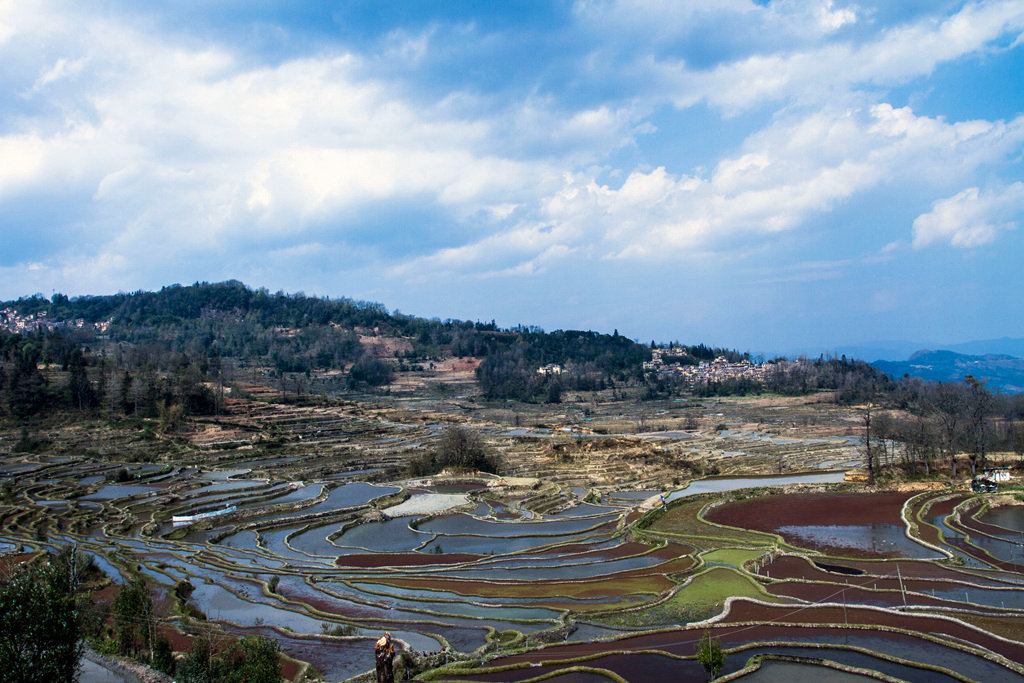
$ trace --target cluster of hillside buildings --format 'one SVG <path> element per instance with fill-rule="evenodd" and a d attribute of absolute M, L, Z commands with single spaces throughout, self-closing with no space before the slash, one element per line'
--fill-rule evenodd
<path fill-rule="evenodd" d="M 52 331 L 57 329 L 68 328 L 82 329 L 88 326 L 94 327 L 101 333 L 105 332 L 110 324 L 110 320 L 91 324 L 86 323 L 83 319 L 78 319 L 69 321 L 59 320 L 50 320 L 46 311 L 40 311 L 32 314 L 22 315 L 10 306 L 0 310 L 0 328 L 12 333 L 24 334 L 39 331 Z"/>
<path fill-rule="evenodd" d="M 705 361 L 694 365 L 677 362 L 665 363 L 663 357 L 682 357 L 687 355 L 686 350 L 681 348 L 668 348 L 670 349 L 652 351 L 652 360 L 643 364 L 644 373 L 654 373 L 661 378 L 688 385 L 703 385 L 739 379 L 747 379 L 758 382 L 764 382 L 777 367 L 772 363 L 754 363 L 748 360 L 732 363 L 722 355 L 709 362 Z"/>
<path fill-rule="evenodd" d="M 686 364 L 678 362 L 665 363 L 665 358 L 684 357 L 688 355 L 686 349 L 680 348 L 669 348 L 652 350 L 652 360 L 644 363 L 643 367 L 644 373 L 654 373 L 660 378 L 692 386 L 696 385 L 716 383 L 738 379 L 747 379 L 758 382 L 763 382 L 779 367 L 773 363 L 754 363 L 748 360 L 732 363 L 723 356 L 719 356 L 712 361 L 695 364 Z M 560 365 L 554 363 L 543 365 L 537 369 L 538 374 L 550 376 L 563 374 L 564 368 Z"/>

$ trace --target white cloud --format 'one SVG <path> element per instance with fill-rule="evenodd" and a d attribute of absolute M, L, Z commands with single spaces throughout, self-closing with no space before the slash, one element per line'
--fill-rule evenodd
<path fill-rule="evenodd" d="M 573 210 L 561 208 L 560 214 L 589 225 L 606 223 L 605 241 L 621 241 L 622 254 L 676 255 L 680 248 L 712 248 L 737 238 L 794 229 L 811 215 L 828 211 L 849 198 L 884 181 L 917 181 L 932 174 L 939 180 L 974 170 L 978 165 L 1010 154 L 1024 143 L 1024 118 L 980 128 L 972 123 L 952 124 L 883 105 L 864 111 L 823 111 L 801 118 L 779 122 L 749 137 L 740 156 L 723 159 L 708 178 L 673 177 L 660 168 L 648 173 L 634 172 L 618 190 L 589 184 L 562 192 L 560 198 L 571 198 L 579 212 L 581 204 L 592 207 L 585 217 L 573 216 Z"/>
<path fill-rule="evenodd" d="M 371 201 L 414 199 L 446 208 L 456 221 L 474 215 L 493 215 L 488 224 L 505 219 L 510 207 L 557 187 L 558 173 L 547 160 L 509 156 L 500 131 L 517 115 L 515 107 L 484 116 L 470 110 L 468 117 L 452 111 L 449 92 L 434 102 L 410 101 L 400 85 L 368 76 L 359 57 L 344 51 L 287 60 L 273 66 L 247 67 L 226 49 L 211 45 L 183 46 L 111 21 L 84 15 L 55 22 L 48 28 L 63 55 L 55 60 L 36 54 L 35 83 L 24 95 L 59 116 L 55 119 L 7 119 L 0 122 L 0 201 L 28 192 L 60 196 L 70 191 L 92 198 L 92 207 L 121 232 L 101 239 L 93 258 L 119 256 L 134 262 L 165 261 L 216 247 L 258 248 L 259 240 L 305 232 L 310 221 L 324 221 Z M 627 114 L 598 106 L 561 116 L 538 109 L 539 129 L 565 149 L 584 148 L 630 124 Z M 74 75 L 76 88 L 50 87 Z M 71 262 L 83 256 L 77 253 L 59 257 Z M 345 231 L 345 221 L 336 221 L 338 233 Z"/>
<path fill-rule="evenodd" d="M 773 33 L 774 44 L 764 46 L 760 51 L 720 63 L 710 70 L 693 69 L 685 60 L 671 57 L 655 58 L 649 54 L 641 56 L 633 66 L 637 74 L 644 73 L 659 87 L 658 94 L 667 87 L 670 100 L 684 109 L 702 100 L 733 113 L 773 100 L 791 99 L 798 102 L 819 104 L 832 101 L 859 87 L 900 84 L 912 78 L 929 74 L 940 64 L 986 49 L 995 49 L 992 44 L 1001 37 L 1024 30 L 1024 5 L 1015 0 L 1001 2 L 967 3 L 955 14 L 940 21 L 931 16 L 908 25 L 892 27 L 859 43 L 852 39 L 825 42 L 813 41 L 792 47 L 787 42 L 787 31 L 781 28 L 773 32 L 764 16 L 752 31 Z M 856 17 L 852 9 L 833 10 L 831 3 L 813 6 L 814 19 L 791 16 L 799 27 L 813 23 L 849 23 Z"/>
<path fill-rule="evenodd" d="M 818 24 L 824 32 L 830 33 L 835 31 L 846 25 L 856 23 L 858 17 L 856 9 L 852 7 L 836 8 L 833 0 L 829 0 L 823 4 L 816 7 L 816 13 Z"/>
<path fill-rule="evenodd" d="M 374 270 L 398 281 L 434 284 L 441 278 L 536 277 L 569 260 L 611 271 L 684 261 L 691 267 L 764 251 L 782 232 L 808 230 L 808 223 L 877 188 L 913 186 L 930 199 L 981 183 L 975 176 L 1021 153 L 1024 119 L 954 122 L 884 103 L 884 87 L 930 73 L 938 64 L 988 50 L 1024 26 L 1024 9 L 1019 2 L 965 3 L 951 17 L 933 16 L 884 30 L 871 29 L 871 11 L 829 0 L 771 2 L 765 8 L 745 0 L 713 2 L 578 2 L 564 58 L 517 92 L 473 90 L 452 73 L 432 73 L 445 27 L 387 34 L 379 57 L 363 55 L 342 44 L 255 65 L 229 45 L 176 37 L 112 13 L 93 15 L 81 5 L 43 5 L 36 11 L 0 1 L 0 59 L 16 52 L 18 111 L 0 117 L 0 202 L 27 196 L 82 197 L 89 247 L 25 255 L 56 279 L 136 288 L 136 278 L 169 265 L 201 272 L 230 260 L 248 266 L 269 254 L 283 265 L 326 258 L 354 232 L 371 232 L 373 207 L 418 204 L 441 217 L 443 238 L 429 240 L 419 225 L 382 223 L 379 229 L 406 247 L 391 254 L 382 246 Z M 990 240 L 1013 221 L 1005 198 L 1018 185 L 941 200 L 914 224 L 914 246 L 944 242 L 964 246 Z M 699 121 L 675 128 L 672 104 L 686 108 L 699 101 L 729 113 L 779 102 L 722 141 L 697 141 L 710 149 L 700 168 L 673 163 L 668 152 L 702 136 Z M 800 271 L 798 281 L 841 268 Z M 47 50 L 33 48 L 31 37 L 46 34 Z M 476 28 L 466 34 L 482 42 L 489 38 Z M 887 234 L 879 242 L 907 239 L 905 234 Z M 632 39 L 649 31 L 650 43 Z"/>
<path fill-rule="evenodd" d="M 68 60 L 62 57 L 58 59 L 54 65 L 39 77 L 33 85 L 31 91 L 32 94 L 36 94 L 49 85 L 66 78 L 72 78 L 78 75 L 86 64 L 88 58 L 84 57 L 73 60 Z"/>
<path fill-rule="evenodd" d="M 694 263 L 723 254 L 757 250 L 777 233 L 801 229 L 810 218 L 830 212 L 854 196 L 884 185 L 939 187 L 972 174 L 980 167 L 1014 155 L 1024 144 L 1024 116 L 1009 122 L 972 121 L 953 123 L 883 104 L 852 110 L 826 110 L 782 118 L 746 139 L 738 155 L 722 159 L 706 177 L 669 173 L 664 167 L 633 171 L 617 186 L 598 182 L 592 172 L 565 173 L 561 188 L 527 211 L 516 225 L 473 244 L 416 258 L 406 269 L 421 273 L 453 272 L 457 264 L 462 271 L 487 272 L 511 271 L 556 246 L 571 251 L 576 258 L 625 260 L 646 263 L 673 260 Z M 534 272 L 528 267 L 517 272 Z"/>
<path fill-rule="evenodd" d="M 38 137 L 29 135 L 15 135 L 0 138 L 0 158 L 3 162 L 0 166 L 0 199 L 6 194 L 15 191 L 33 182 L 40 177 L 45 166 L 46 146 Z"/>
<path fill-rule="evenodd" d="M 1016 182 L 1009 186 L 983 192 L 977 187 L 968 188 L 951 197 L 939 200 L 934 203 L 931 211 L 916 218 L 913 224 L 913 247 L 919 248 L 938 243 L 947 243 L 951 246 L 965 248 L 981 246 L 995 241 L 999 233 L 1017 227 L 1012 217 L 1024 214 L 1024 183 Z"/>

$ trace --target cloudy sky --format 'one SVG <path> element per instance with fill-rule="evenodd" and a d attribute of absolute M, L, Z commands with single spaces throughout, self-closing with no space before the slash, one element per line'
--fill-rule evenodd
<path fill-rule="evenodd" d="M 1024 1 L 664 0 L 321 2 L 300 10 L 289 0 L 179 0 L 164 2 L 0 1 L 0 300 L 40 293 L 99 294 L 236 278 L 254 287 L 374 301 L 414 315 L 619 332 L 643 340 L 702 342 L 754 351 L 829 347 L 883 338 L 945 343 L 1024 333 Z"/>

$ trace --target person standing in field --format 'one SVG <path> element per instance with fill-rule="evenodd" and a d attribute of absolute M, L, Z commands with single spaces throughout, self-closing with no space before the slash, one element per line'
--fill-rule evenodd
<path fill-rule="evenodd" d="M 377 683 L 394 683 L 393 659 L 395 653 L 391 637 L 389 632 L 386 632 L 376 643 L 374 648 L 376 665 Z"/>

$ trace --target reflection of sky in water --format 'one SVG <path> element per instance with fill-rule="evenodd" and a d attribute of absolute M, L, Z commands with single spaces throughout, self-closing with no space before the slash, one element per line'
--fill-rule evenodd
<path fill-rule="evenodd" d="M 221 540 L 219 545 L 229 548 L 248 549 L 252 549 L 256 548 L 256 532 L 251 530 L 243 530 Z"/>
<path fill-rule="evenodd" d="M 610 628 L 587 623 L 577 623 L 575 631 L 568 638 L 568 642 L 588 642 L 594 640 L 603 638 L 618 637 L 622 635 L 623 630 Z"/>
<path fill-rule="evenodd" d="M 641 501 L 661 493 L 661 491 L 649 490 L 625 490 L 623 491 L 612 491 L 605 494 L 606 497 L 614 499 Z"/>
<path fill-rule="evenodd" d="M 285 545 L 284 539 L 289 534 L 294 532 L 295 528 L 285 528 L 281 529 L 269 530 L 261 532 L 264 546 L 271 552 L 282 557 L 289 558 L 310 563 L 316 563 L 329 564 L 329 560 L 316 560 L 293 550 Z"/>
<path fill-rule="evenodd" d="M 818 483 L 841 482 L 845 479 L 843 471 L 833 473 L 750 478 L 731 478 L 696 480 L 692 482 L 685 488 L 674 491 L 666 496 L 666 501 L 704 493 L 721 492 L 744 488 L 805 483 Z"/>
<path fill-rule="evenodd" d="M 120 571 L 104 557 L 96 553 L 88 553 L 91 555 L 96 566 L 100 569 L 116 584 L 122 584 L 123 580 Z"/>
<path fill-rule="evenodd" d="M 441 602 L 403 600 L 367 593 L 338 582 L 323 581 L 318 584 L 333 594 L 344 597 L 374 603 L 370 605 L 354 603 L 332 605 L 332 609 L 340 613 L 352 612 L 363 619 L 372 618 L 411 625 L 410 622 L 423 621 L 439 621 L 452 626 L 475 628 L 490 626 L 498 630 L 514 629 L 524 632 L 533 632 L 550 627 L 559 614 L 547 608 L 528 608 L 499 606 L 473 606 L 466 601 L 449 603 Z M 508 621 L 508 619 L 531 619 L 535 622 Z M 431 630 L 431 626 L 425 626 L 425 630 Z M 440 613 L 433 614 L 420 610 Z"/>
<path fill-rule="evenodd" d="M 792 525 L 780 527 L 776 531 L 799 545 L 800 541 L 837 548 L 849 548 L 880 553 L 894 552 L 903 557 L 928 558 L 940 558 L 944 555 L 919 544 L 906 537 L 904 527 L 886 523 L 877 523 L 869 525 Z"/>
<path fill-rule="evenodd" d="M 228 491 L 232 491 L 237 489 L 258 487 L 266 485 L 266 481 L 260 480 L 253 480 L 241 479 L 243 480 L 219 481 L 219 480 L 199 490 L 199 495 L 203 496 L 222 493 Z"/>
<path fill-rule="evenodd" d="M 361 600 L 368 600 L 380 605 L 386 605 L 392 608 L 398 608 L 428 610 L 447 615 L 485 618 L 502 620 L 512 619 L 552 621 L 558 618 L 559 612 L 545 608 L 528 608 L 498 604 L 470 604 L 467 598 L 456 596 L 452 601 L 435 601 L 409 598 L 416 597 L 413 590 L 401 595 L 383 595 L 379 593 L 395 593 L 390 586 L 375 584 L 354 584 L 354 588 L 347 585 L 330 582 L 324 582 L 333 592 L 352 596 Z M 473 603 L 481 602 L 475 598 L 471 598 Z M 364 592 L 361 588 L 366 588 L 369 592 Z"/>
<path fill-rule="evenodd" d="M 443 534 L 462 534 L 501 537 L 536 535 L 561 535 L 581 532 L 598 526 L 618 516 L 616 513 L 599 517 L 571 518 L 563 520 L 545 521 L 518 521 L 492 522 L 466 515 L 457 515 L 432 519 L 418 525 L 418 529 L 423 532 Z"/>
<path fill-rule="evenodd" d="M 544 518 L 562 518 L 579 517 L 599 515 L 611 512 L 618 514 L 618 510 L 613 510 L 606 506 L 596 505 L 588 503 L 582 503 L 555 513 L 545 513 Z"/>
<path fill-rule="evenodd" d="M 1006 668 L 977 656 L 917 639 L 897 638 L 887 639 L 856 634 L 845 631 L 842 636 L 828 639 L 835 643 L 863 648 L 868 653 L 876 652 L 910 661 L 943 667 L 978 681 L 1019 681 L 1020 677 Z M 879 671 L 902 680 L 926 683 L 953 679 L 933 671 L 928 671 L 893 662 L 885 661 L 866 653 L 825 647 L 820 649 L 782 646 L 748 648 L 742 651 L 742 657 L 728 657 L 722 674 L 731 673 L 743 667 L 748 657 L 761 653 L 768 653 L 826 659 L 847 665 Z M 831 670 L 817 668 L 804 671 L 804 676 L 786 680 L 805 680 L 830 681 Z M 786 636 L 786 641 L 801 642 L 813 642 L 818 645 L 827 643 L 820 634 L 811 637 L 789 632 Z M 757 681 L 762 680 L 755 676 L 746 680 Z"/>
<path fill-rule="evenodd" d="M 993 557 L 999 560 L 1009 562 L 1024 563 L 1024 550 L 1019 541 L 1009 540 L 987 536 L 975 532 L 971 532 L 968 539 L 971 544 L 986 551 Z"/>
<path fill-rule="evenodd" d="M 1003 506 L 1005 507 L 992 508 L 979 519 L 986 523 L 1002 527 L 1008 530 L 1024 533 L 1024 506 Z"/>
<path fill-rule="evenodd" d="M 398 518 L 382 523 L 374 523 L 358 525 L 345 531 L 340 538 L 335 539 L 335 543 L 340 546 L 347 546 L 366 549 L 381 552 L 411 551 L 429 538 L 429 534 L 418 533 L 410 529 L 408 525 L 408 519 Z M 337 548 L 333 554 L 338 554 Z"/>
<path fill-rule="evenodd" d="M 375 498 L 397 492 L 401 489 L 396 487 L 375 485 L 362 482 L 354 482 L 332 489 L 325 500 L 312 506 L 299 511 L 264 517 L 263 519 L 276 519 L 290 516 L 307 515 L 366 504 Z"/>
<path fill-rule="evenodd" d="M 917 591 L 926 595 L 947 600 L 965 602 L 999 608 L 1024 609 L 1024 590 L 1014 589 L 988 589 L 965 585 L 948 588 L 924 588 Z"/>
<path fill-rule="evenodd" d="M 199 475 L 202 478 L 217 481 L 222 481 L 234 476 L 242 475 L 250 471 L 248 468 L 242 469 L 222 470 L 205 472 Z"/>
<path fill-rule="evenodd" d="M 969 532 L 967 540 L 971 544 L 987 552 L 994 558 L 1009 562 L 1024 563 L 1024 540 L 1013 533 L 1006 534 L 1006 538 L 989 537 L 978 532 Z M 945 516 L 940 515 L 925 520 L 940 528 L 947 539 L 964 539 L 964 534 L 957 529 L 950 528 L 945 522 Z M 989 564 L 965 554 L 954 547 L 952 551 L 965 562 L 965 566 L 975 568 L 990 568 Z M 995 517 L 1015 524 L 1017 514 L 1013 510 L 1022 508 L 1008 508 L 1012 512 L 1004 513 L 1005 517 Z M 989 516 L 994 510 L 986 514 L 981 520 L 987 523 L 994 523 Z M 1007 508 L 995 508 L 1001 510 Z"/>
<path fill-rule="evenodd" d="M 0 471 L 5 471 L 11 473 L 22 473 L 40 468 L 40 464 L 36 463 L 12 463 L 10 464 L 0 464 Z"/>
<path fill-rule="evenodd" d="M 445 577 L 458 578 L 472 578 L 520 581 L 543 580 L 563 580 L 601 577 L 619 572 L 649 567 L 668 561 L 649 554 L 643 556 L 623 558 L 616 560 L 597 561 L 584 564 L 565 564 L 559 566 L 490 567 L 478 569 L 454 569 L 445 573 Z M 531 565 L 529 561 L 523 565 Z"/>
<path fill-rule="evenodd" d="M 581 542 L 585 542 L 585 536 L 579 535 L 547 536 L 522 536 L 500 537 L 448 535 L 436 537 L 422 548 L 422 552 L 467 553 L 485 555 L 492 554 L 496 555 L 533 549 L 548 545 Z M 604 540 L 606 536 L 598 535 L 594 540 Z"/>
<path fill-rule="evenodd" d="M 386 508 L 382 511 L 391 517 L 439 512 L 466 504 L 468 500 L 466 493 L 424 493 L 413 495 L 403 502 L 391 507 Z"/>
<path fill-rule="evenodd" d="M 264 623 L 268 625 L 286 627 L 298 633 L 320 634 L 321 620 L 284 609 L 278 609 L 266 604 L 253 603 L 243 600 L 217 584 L 208 584 L 200 580 L 193 580 L 194 590 L 189 602 L 198 606 L 212 620 L 226 620 L 245 626 L 251 626 Z"/>
<path fill-rule="evenodd" d="M 258 505 L 266 506 L 305 501 L 319 496 L 323 489 L 323 484 L 315 483 L 304 486 L 294 490 L 287 494 L 264 501 Z"/>
<path fill-rule="evenodd" d="M 953 539 L 962 538 L 962 534 L 946 525 L 945 520 L 946 515 L 937 515 L 937 516 L 926 518 L 925 521 L 939 528 L 942 533 L 944 538 L 948 540 Z M 944 547 L 951 552 L 960 560 L 963 562 L 965 567 L 974 568 L 986 568 L 988 565 L 960 551 L 953 546 L 945 545 Z"/>
<path fill-rule="evenodd" d="M 590 551 L 607 550 L 622 544 L 620 539 L 611 539 L 603 543 L 586 543 L 586 552 L 564 552 L 555 553 L 549 552 L 527 553 L 483 559 L 477 563 L 482 567 L 488 567 L 559 566 L 566 564 L 598 562 L 609 560 L 624 559 L 624 554 L 613 555 L 609 553 L 588 552 Z M 626 553 L 635 555 L 648 554 L 638 552 Z M 652 549 L 648 546 L 645 551 Z"/>
<path fill-rule="evenodd" d="M 94 493 L 86 496 L 82 496 L 79 500 L 105 500 L 136 495 L 160 490 L 154 487 L 142 485 L 123 485 L 110 484 L 102 487 Z"/>
<path fill-rule="evenodd" d="M 320 526 L 298 534 L 289 538 L 288 542 L 295 550 L 317 556 L 329 557 L 338 555 L 340 551 L 337 547 L 327 540 L 327 536 L 340 528 L 340 524 L 336 523 L 331 525 Z"/>

